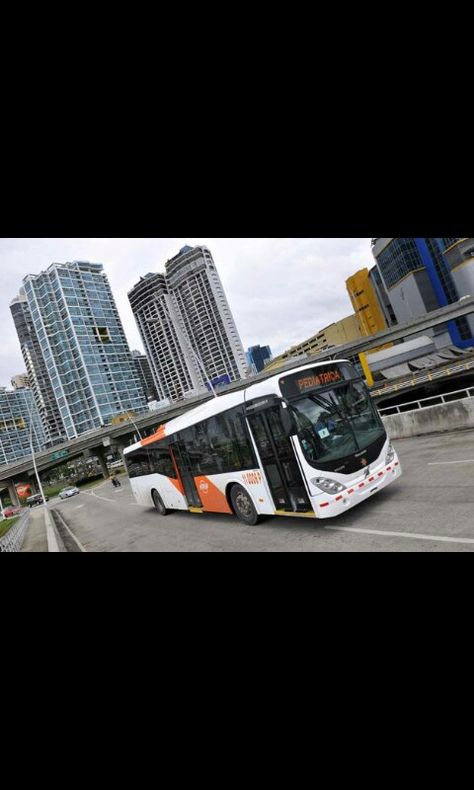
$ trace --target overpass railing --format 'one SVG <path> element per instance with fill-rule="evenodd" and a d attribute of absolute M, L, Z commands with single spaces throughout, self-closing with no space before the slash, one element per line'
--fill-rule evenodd
<path fill-rule="evenodd" d="M 379 409 L 380 416 L 388 416 L 397 414 L 401 414 L 433 406 L 440 405 L 463 399 L 474 397 L 474 386 L 466 389 L 458 390 L 448 393 L 434 396 L 389 407 Z"/>
<path fill-rule="evenodd" d="M 474 368 L 474 360 L 470 360 L 456 365 L 451 365 L 438 370 L 400 381 L 392 385 L 387 385 L 378 389 L 372 388 L 370 393 L 374 398 L 393 393 L 406 389 L 411 386 L 417 386 L 420 384 L 429 382 L 449 376 L 468 371 Z"/>

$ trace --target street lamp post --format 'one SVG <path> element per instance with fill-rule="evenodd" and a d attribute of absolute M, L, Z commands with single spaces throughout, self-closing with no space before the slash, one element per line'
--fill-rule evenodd
<path fill-rule="evenodd" d="M 33 419 L 32 412 L 27 405 L 30 421 L 30 426 L 29 437 L 30 451 L 31 453 L 33 466 L 38 486 L 44 505 L 46 505 L 46 500 L 40 478 L 38 472 L 36 464 L 35 453 L 33 445 Z"/>
<path fill-rule="evenodd" d="M 139 429 L 132 417 L 129 414 L 129 419 L 132 424 L 133 424 L 134 428 L 135 428 L 141 442 L 142 438 L 143 438 Z"/>

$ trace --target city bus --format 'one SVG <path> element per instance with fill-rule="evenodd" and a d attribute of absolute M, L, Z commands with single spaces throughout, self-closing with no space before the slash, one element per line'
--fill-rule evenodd
<path fill-rule="evenodd" d="M 250 385 L 238 391 L 225 393 L 161 425 L 154 434 L 125 449 L 124 456 L 132 490 L 137 503 L 154 507 L 163 516 L 172 511 L 232 514 L 247 525 L 255 525 L 264 515 L 293 516 L 321 519 L 337 516 L 379 492 L 401 476 L 401 465 L 365 383 L 351 363 L 345 359 L 302 366 Z"/>

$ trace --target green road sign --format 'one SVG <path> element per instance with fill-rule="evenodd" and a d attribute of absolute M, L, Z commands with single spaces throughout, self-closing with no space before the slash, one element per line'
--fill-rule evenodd
<path fill-rule="evenodd" d="M 68 456 L 69 452 L 67 449 L 62 449 L 64 450 L 59 450 L 55 452 L 50 456 L 50 460 L 55 460 L 63 458 Z"/>

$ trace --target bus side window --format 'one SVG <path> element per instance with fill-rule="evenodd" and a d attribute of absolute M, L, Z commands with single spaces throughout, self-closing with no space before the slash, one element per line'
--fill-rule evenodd
<path fill-rule="evenodd" d="M 141 449 L 126 455 L 126 464 L 128 473 L 130 479 L 141 476 L 150 474 L 151 473 L 149 457 L 147 450 Z"/>
<path fill-rule="evenodd" d="M 151 473 L 159 474 L 176 479 L 176 473 L 169 450 L 165 448 L 158 449 L 154 447 L 149 448 Z"/>

